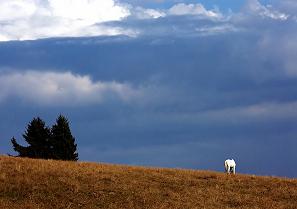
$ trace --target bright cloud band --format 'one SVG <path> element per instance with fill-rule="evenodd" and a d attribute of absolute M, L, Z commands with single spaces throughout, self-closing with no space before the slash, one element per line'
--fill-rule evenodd
<path fill-rule="evenodd" d="M 138 19 L 143 19 L 158 18 L 173 15 L 202 15 L 206 17 L 218 17 L 221 15 L 213 11 L 208 11 L 200 4 L 192 4 L 188 5 L 184 4 L 178 4 L 167 10 L 148 9 L 139 7 L 134 8 L 128 4 L 120 4 L 112 0 L 29 0 L 0 0 L 0 41 L 19 40 L 33 40 L 42 38 L 59 37 L 79 37 L 88 36 L 111 35 L 120 35 L 137 36 L 137 31 L 133 31 L 126 28 L 107 26 L 101 23 L 112 21 L 120 21 L 129 16 Z"/>
<path fill-rule="evenodd" d="M 0 0 L 0 24 L 1 28 L 0 35 L 0 41 L 13 40 L 22 40 L 55 37 L 71 36 L 76 37 L 76 36 L 105 35 L 114 35 L 124 33 L 121 29 L 115 28 L 94 27 L 94 24 L 110 21 L 120 20 L 130 14 L 128 9 L 124 6 L 118 5 L 112 0 L 45 0 L 47 1 L 39 0 Z"/>
<path fill-rule="evenodd" d="M 230 24 L 240 22 L 243 18 L 256 16 L 262 18 L 269 18 L 278 21 L 284 21 L 290 18 L 297 20 L 296 16 L 281 12 L 275 9 L 270 5 L 266 6 L 260 4 L 258 0 L 247 0 L 245 8 L 241 11 L 239 15 L 233 15 L 233 18 L 229 18 L 230 14 L 224 16 L 217 8 L 209 10 L 199 3 L 193 4 L 178 3 L 167 9 L 156 9 L 136 7 L 113 0 L 8 0 L 0 0 L 0 41 L 21 40 L 33 40 L 42 38 L 61 37 L 80 37 L 105 35 L 109 36 L 114 35 L 125 35 L 133 37 L 143 34 L 141 31 L 146 30 L 140 26 L 130 28 L 128 24 L 105 24 L 106 22 L 115 21 L 128 23 L 132 20 L 154 19 L 161 18 L 170 18 L 174 17 L 181 18 L 185 16 L 196 16 L 199 18 L 209 19 L 214 23 L 219 24 L 224 21 Z M 159 31 L 166 31 L 159 28 L 157 22 L 150 22 L 150 29 L 155 28 Z M 168 21 L 172 23 L 171 28 L 178 28 L 177 22 L 173 21 Z M 192 30 L 198 33 L 201 29 L 195 26 Z M 208 27 L 204 24 L 202 30 Z M 287 6 L 289 0 L 283 4 Z"/>
<path fill-rule="evenodd" d="M 73 105 L 96 104 L 104 102 L 111 99 L 115 99 L 123 102 L 127 102 L 140 95 L 140 91 L 131 87 L 130 85 L 116 82 L 100 82 L 102 81 L 93 82 L 89 76 L 75 75 L 69 72 L 60 73 L 56 72 L 48 72 L 28 71 L 23 73 L 18 72 L 5 74 L 0 74 L 0 102 L 3 102 L 12 98 L 26 102 L 52 106 L 59 105 Z"/>

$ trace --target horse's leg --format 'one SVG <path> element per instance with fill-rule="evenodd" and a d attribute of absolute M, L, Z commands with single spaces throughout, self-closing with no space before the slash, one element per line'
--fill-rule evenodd
<path fill-rule="evenodd" d="M 228 166 L 226 162 L 224 163 L 225 173 L 229 172 L 228 171 Z"/>
<path fill-rule="evenodd" d="M 235 165 L 233 168 L 233 174 L 235 174 Z"/>

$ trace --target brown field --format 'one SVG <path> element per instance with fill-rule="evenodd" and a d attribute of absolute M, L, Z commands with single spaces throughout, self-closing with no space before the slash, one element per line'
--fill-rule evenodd
<path fill-rule="evenodd" d="M 234 176 L 216 172 L 191 170 L 151 168 L 78 162 L 79 163 L 48 160 L 36 160 L 1 156 L 0 161 L 0 209 L 24 209 L 28 208 L 49 209 L 59 209 L 82 208 L 88 209 L 99 208 L 112 208 L 119 209 L 124 208 L 135 209 L 140 208 L 155 209 L 180 208 L 184 209 L 191 208 L 275 208 L 297 208 L 297 179 L 292 179 L 238 175 Z"/>

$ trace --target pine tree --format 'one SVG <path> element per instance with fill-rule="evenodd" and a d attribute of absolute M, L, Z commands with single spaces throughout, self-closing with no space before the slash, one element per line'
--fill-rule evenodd
<path fill-rule="evenodd" d="M 31 150 L 30 147 L 24 147 L 20 145 L 17 143 L 15 138 L 13 137 L 11 140 L 11 141 L 13 145 L 13 149 L 20 154 L 17 156 L 22 157 L 32 157 L 32 153 L 29 151 Z"/>
<path fill-rule="evenodd" d="M 24 157 L 36 158 L 40 158 L 47 159 L 52 158 L 50 141 L 50 130 L 49 128 L 45 126 L 45 122 L 41 119 L 38 116 L 37 118 L 33 118 L 33 120 L 28 124 L 27 129 L 23 135 L 24 140 L 30 145 L 26 147 L 19 145 L 14 137 L 11 140 L 13 147 L 14 150 L 19 153 L 19 156 Z"/>
<path fill-rule="evenodd" d="M 51 133 L 51 142 L 53 146 L 52 152 L 53 154 L 53 159 L 66 160 L 70 160 L 77 161 L 78 159 L 78 153 L 76 152 L 77 146 L 75 143 L 75 139 L 72 135 L 69 126 L 69 122 L 67 118 L 61 115 L 60 114 L 56 121 L 56 124 L 52 126 Z"/>

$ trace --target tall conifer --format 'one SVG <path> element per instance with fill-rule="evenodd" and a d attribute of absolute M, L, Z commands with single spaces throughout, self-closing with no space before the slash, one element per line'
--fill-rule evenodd
<path fill-rule="evenodd" d="M 51 131 L 51 142 L 53 146 L 53 159 L 66 160 L 70 160 L 77 161 L 78 159 L 77 146 L 75 143 L 75 138 L 72 136 L 69 125 L 69 122 L 67 118 L 61 115 L 60 114 L 56 121 L 56 124 L 53 125 Z"/>

